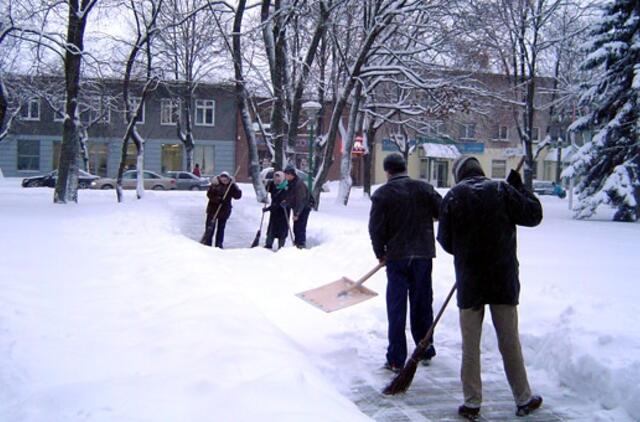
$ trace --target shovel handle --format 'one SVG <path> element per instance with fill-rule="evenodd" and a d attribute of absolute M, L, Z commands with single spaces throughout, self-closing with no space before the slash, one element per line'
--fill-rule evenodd
<path fill-rule="evenodd" d="M 338 296 L 342 296 L 346 294 L 350 291 L 358 288 L 386 264 L 382 263 L 383 262 L 379 263 L 371 270 L 366 274 L 359 279 L 357 281 L 354 285 L 343 291 L 338 294 Z"/>

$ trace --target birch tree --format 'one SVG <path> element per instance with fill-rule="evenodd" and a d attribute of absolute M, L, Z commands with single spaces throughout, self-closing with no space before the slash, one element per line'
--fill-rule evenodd
<path fill-rule="evenodd" d="M 123 202 L 122 178 L 124 173 L 129 141 L 133 141 L 136 148 L 136 165 L 137 177 L 136 190 L 137 198 L 141 199 L 144 194 L 144 149 L 145 141 L 138 131 L 136 125 L 149 93 L 157 86 L 158 76 L 153 74 L 152 61 L 153 54 L 152 49 L 152 40 L 159 32 L 157 21 L 163 6 L 163 0 L 148 0 L 142 1 L 130 0 L 129 7 L 135 23 L 135 38 L 126 62 L 122 87 L 122 92 L 126 129 L 122 139 L 121 158 L 117 174 L 116 193 L 118 202 Z M 132 78 L 140 53 L 145 54 L 143 84 L 138 101 L 132 101 Z M 137 85 L 135 88 L 140 89 Z"/>

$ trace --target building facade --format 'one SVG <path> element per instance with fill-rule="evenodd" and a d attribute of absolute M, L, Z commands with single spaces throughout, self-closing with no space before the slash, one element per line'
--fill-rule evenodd
<path fill-rule="evenodd" d="M 61 146 L 64 103 L 64 95 L 50 95 L 57 89 L 59 94 L 64 92 L 64 80 L 56 79 L 57 87 L 51 87 L 51 80 L 47 84 L 47 93 L 40 96 L 34 95 L 26 101 L 21 109 L 19 119 L 15 121 L 10 134 L 0 145 L 0 167 L 6 177 L 23 177 L 50 171 L 57 168 Z M 199 84 L 191 99 L 192 123 L 195 147 L 193 164 L 198 163 L 202 169 L 203 174 L 212 175 L 226 170 L 232 173 L 235 169 L 236 141 L 236 108 L 233 91 L 230 87 L 222 85 Z M 100 81 L 104 88 L 94 96 L 85 92 L 79 102 L 92 106 L 81 107 L 80 120 L 87 128 L 88 172 L 106 177 L 115 177 L 120 164 L 122 152 L 122 139 L 126 129 L 126 124 L 121 93 L 121 81 Z M 137 126 L 137 130 L 145 141 L 144 152 L 145 169 L 161 173 L 166 171 L 186 169 L 186 153 L 183 143 L 179 140 L 177 130 L 178 119 L 184 118 L 184 101 L 179 93 L 179 87 L 160 84 L 145 100 Z M 126 161 L 126 168 L 135 168 L 135 146 L 130 141 Z M 134 106 L 139 102 L 140 97 L 132 97 L 131 101 Z"/>
<path fill-rule="evenodd" d="M 514 106 L 505 101 L 492 100 L 487 103 L 482 111 L 471 111 L 467 113 L 453 113 L 445 118 L 429 120 L 429 133 L 409 135 L 409 139 L 396 139 L 397 134 L 392 134 L 393 130 L 380 130 L 376 137 L 373 178 L 375 184 L 384 183 L 386 178 L 382 165 L 384 158 L 390 153 L 403 151 L 408 141 L 411 152 L 408 156 L 408 172 L 411 177 L 425 180 L 437 187 L 453 187 L 452 162 L 460 154 L 472 155 L 478 159 L 488 178 L 504 179 L 511 169 L 516 169 L 523 156 L 523 150 L 514 118 Z M 534 101 L 539 110 L 535 113 L 533 127 L 533 148 L 543 140 L 547 133 L 547 129 L 558 132 L 551 123 L 548 109 L 542 106 L 548 99 L 549 94 L 539 94 Z M 547 180 L 555 180 L 556 174 L 557 148 L 542 150 L 534 168 L 534 179 Z M 473 76 L 480 81 L 485 89 L 496 97 L 508 98 L 511 83 L 504 75 L 482 74 Z M 566 148 L 561 151 L 562 168 L 567 166 L 572 152 L 572 148 Z M 544 87 L 550 87 L 553 82 L 549 79 L 541 78 L 536 82 L 539 88 L 538 92 L 545 92 Z"/>

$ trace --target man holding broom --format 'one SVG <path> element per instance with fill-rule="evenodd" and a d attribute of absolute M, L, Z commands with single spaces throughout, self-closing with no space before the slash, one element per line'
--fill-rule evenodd
<path fill-rule="evenodd" d="M 386 264 L 388 282 L 386 296 L 388 323 L 388 345 L 385 368 L 398 373 L 404 366 L 407 355 L 407 346 L 405 332 L 407 305 L 407 296 L 410 304 L 410 324 L 412 336 L 416 344 L 425 336 L 433 321 L 432 300 L 433 296 L 431 275 L 432 271 L 432 260 L 435 256 L 435 248 L 433 220 L 438 218 L 441 197 L 430 184 L 409 178 L 406 172 L 406 163 L 402 155 L 395 153 L 387 156 L 382 163 L 388 179 L 387 183 L 376 190 L 372 197 L 369 225 L 369 232 L 374 252 L 379 261 Z M 422 357 L 425 364 L 437 353 L 431 344 Z"/>
<path fill-rule="evenodd" d="M 516 404 L 516 416 L 524 416 L 542 406 L 542 397 L 532 394 L 528 382 L 519 339 L 517 308 L 520 288 L 516 250 L 516 225 L 534 227 L 542 221 L 542 208 L 537 198 L 524 187 L 519 173 L 512 170 L 507 179 L 507 183 L 486 178 L 479 162 L 472 156 L 461 156 L 454 161 L 453 172 L 456 184 L 444 198 L 440 212 L 438 241 L 446 251 L 454 255 L 460 327 L 462 336 L 462 355 L 461 378 L 465 403 L 458 408 L 459 415 L 472 420 L 478 418 L 482 401 L 482 388 L 480 372 L 480 342 L 485 305 L 489 305 L 505 370 Z"/>

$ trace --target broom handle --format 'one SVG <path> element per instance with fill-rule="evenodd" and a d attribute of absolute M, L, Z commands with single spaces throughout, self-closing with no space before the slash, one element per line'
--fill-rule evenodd
<path fill-rule="evenodd" d="M 432 336 L 436 326 L 456 289 L 456 284 L 454 284 L 445 300 L 438 313 L 434 321 L 424 337 L 420 342 L 416 351 L 419 349 L 425 350 L 431 343 L 430 339 Z M 410 357 L 413 359 L 414 356 Z"/>
<path fill-rule="evenodd" d="M 233 181 L 230 180 L 228 185 L 224 193 L 222 200 L 218 206 L 214 215 L 211 221 L 215 221 L 218 215 L 222 205 L 224 202 L 233 183 L 235 183 L 235 180 Z M 237 175 L 240 169 L 239 165 L 234 174 L 234 180 Z"/>

